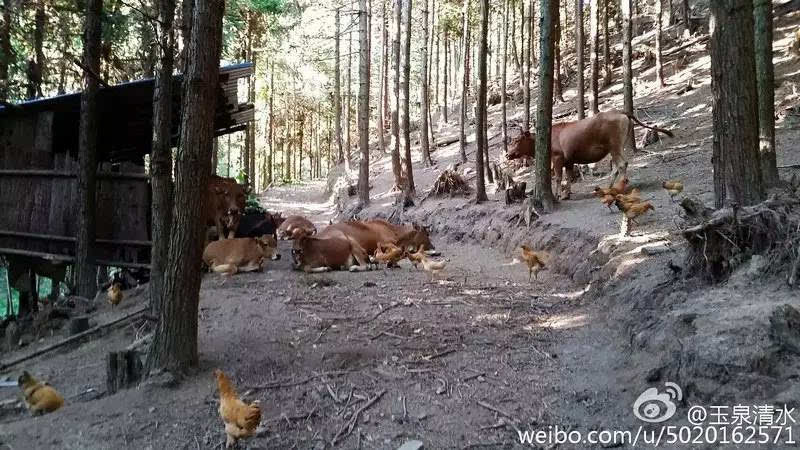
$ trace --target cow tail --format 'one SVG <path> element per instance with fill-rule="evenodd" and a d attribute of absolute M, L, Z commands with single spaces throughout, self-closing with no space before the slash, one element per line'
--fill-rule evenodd
<path fill-rule="evenodd" d="M 632 114 L 624 113 L 630 120 L 641 126 L 664 134 L 670 137 L 674 137 L 674 135 L 671 131 L 661 128 L 647 125 L 642 122 Z"/>

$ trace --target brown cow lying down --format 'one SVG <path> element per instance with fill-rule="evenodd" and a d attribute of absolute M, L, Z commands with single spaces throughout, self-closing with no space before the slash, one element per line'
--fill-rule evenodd
<path fill-rule="evenodd" d="M 310 236 L 316 234 L 317 231 L 315 226 L 307 219 L 298 215 L 293 215 L 286 217 L 277 229 L 278 238 L 284 240 L 292 240 L 296 229 L 302 230 L 302 234 Z"/>
<path fill-rule="evenodd" d="M 244 209 L 247 193 L 245 189 L 241 186 L 232 178 L 224 178 L 214 175 L 209 182 L 206 200 L 207 222 L 207 226 L 212 226 L 216 227 L 218 239 L 233 238 L 238 228 L 241 218 L 241 214 Z"/>
<path fill-rule="evenodd" d="M 355 241 L 370 255 L 374 255 L 380 243 L 391 243 L 403 249 L 410 249 L 414 251 L 421 246 L 429 251 L 433 250 L 433 245 L 430 240 L 427 230 L 421 227 L 415 226 L 411 228 L 395 225 L 383 220 L 371 220 L 369 221 L 348 221 L 330 225 L 319 233 L 319 237 L 327 237 L 339 233 L 343 233 Z"/>
<path fill-rule="evenodd" d="M 210 242 L 203 252 L 203 260 L 212 271 L 228 275 L 232 275 L 238 272 L 259 271 L 263 269 L 267 259 L 277 260 L 281 258 L 277 251 L 277 243 L 273 237 L 268 236 L 257 238 L 235 238 Z"/>
<path fill-rule="evenodd" d="M 292 256 L 292 265 L 295 270 L 302 270 L 307 273 L 325 272 L 331 270 L 342 270 L 346 269 L 352 272 L 370 270 L 374 268 L 369 262 L 367 253 L 355 240 L 340 232 L 332 232 L 326 237 L 300 235 L 293 241 Z"/>
<path fill-rule="evenodd" d="M 563 169 L 571 173 L 575 164 L 588 164 L 598 162 L 611 153 L 612 164 L 611 185 L 615 183 L 619 177 L 626 177 L 628 163 L 624 156 L 624 148 L 633 144 L 628 141 L 629 133 L 635 123 L 672 137 L 672 132 L 664 129 L 645 125 L 634 116 L 629 116 L 619 111 L 607 111 L 579 121 L 553 124 L 551 138 L 551 161 L 557 190 L 561 185 Z M 535 138 L 529 132 L 525 132 L 512 143 L 506 158 L 511 159 L 533 156 Z M 569 199 L 572 180 L 568 176 L 560 198 Z"/>

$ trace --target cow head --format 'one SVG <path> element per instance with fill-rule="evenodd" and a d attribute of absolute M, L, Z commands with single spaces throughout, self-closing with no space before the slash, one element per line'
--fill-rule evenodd
<path fill-rule="evenodd" d="M 297 270 L 301 270 L 303 266 L 304 258 L 309 250 L 310 242 L 311 244 L 310 238 L 303 234 L 303 235 L 293 241 L 292 250 L 292 265 L 293 269 Z"/>
<path fill-rule="evenodd" d="M 280 225 L 286 220 L 279 211 L 275 213 L 267 213 L 271 216 L 276 228 L 281 226 Z"/>
<path fill-rule="evenodd" d="M 507 159 L 511 160 L 521 158 L 529 158 L 533 156 L 535 147 L 534 138 L 529 131 L 524 131 L 521 135 L 516 138 L 510 143 L 508 152 L 506 155 Z"/>
<path fill-rule="evenodd" d="M 416 224 L 413 225 L 413 230 L 407 232 L 398 238 L 397 243 L 398 246 L 405 251 L 413 253 L 421 249 L 430 250 L 434 250 L 435 248 L 432 243 L 429 236 L 429 232 L 427 228 Z"/>
<path fill-rule="evenodd" d="M 281 255 L 277 251 L 277 242 L 273 236 L 268 235 L 264 235 L 263 237 L 255 238 L 258 244 L 265 253 L 264 254 L 272 260 L 277 260 L 281 259 Z"/>

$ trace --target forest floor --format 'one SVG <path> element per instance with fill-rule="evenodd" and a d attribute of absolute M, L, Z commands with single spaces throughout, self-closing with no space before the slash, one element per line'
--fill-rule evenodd
<path fill-rule="evenodd" d="M 711 204 L 711 98 L 708 56 L 701 42 L 680 53 L 688 64 L 667 78 L 668 88 L 655 87 L 653 69 L 640 70 L 636 103 L 641 120 L 675 130 L 676 139 L 665 138 L 632 156 L 628 177 L 657 208 L 627 235 L 620 234 L 620 217 L 587 194 L 608 178 L 591 176 L 573 186 L 573 197 L 528 227 L 518 224 L 519 206 L 506 206 L 490 184 L 490 202 L 476 206 L 467 198 L 429 198 L 404 212 L 395 208 L 389 157 L 372 161 L 372 206 L 359 212 L 359 217 L 386 216 L 422 223 L 432 229 L 434 243 L 449 263 L 438 280 L 401 262 L 401 268 L 360 273 L 305 274 L 290 270 L 290 243 L 280 242 L 281 259 L 262 272 L 225 277 L 205 275 L 201 289 L 199 339 L 200 363 L 196 373 L 176 386 L 157 382 L 105 396 L 105 353 L 125 348 L 144 333 L 137 322 L 114 328 L 94 339 L 26 362 L 7 373 L 14 379 L 23 368 L 50 382 L 67 397 L 67 406 L 55 413 L 32 419 L 20 407 L 17 388 L 0 388 L 0 448 L 25 449 L 220 449 L 224 439 L 212 369 L 225 369 L 245 398 L 262 401 L 262 431 L 240 448 L 347 448 L 394 449 L 415 438 L 431 449 L 520 447 L 517 431 L 564 430 L 659 430 L 635 418 L 631 406 L 644 390 L 671 380 L 683 388 L 683 399 L 670 425 L 687 425 L 686 410 L 693 405 L 795 405 L 800 393 L 797 358 L 771 346 L 769 316 L 784 302 L 800 308 L 797 292 L 786 287 L 784 275 L 768 274 L 748 263 L 724 283 L 710 287 L 693 274 L 671 272 L 667 263 L 683 265 L 680 209 L 659 186 L 664 179 L 684 179 L 686 194 Z M 785 56 L 789 33 L 800 21 L 797 14 L 776 21 L 776 96 L 778 165 L 800 164 L 798 116 L 800 61 Z M 325 180 L 274 188 L 262 195 L 267 209 L 307 215 L 321 227 L 352 208 L 352 199 L 325 195 Z M 551 252 L 553 265 L 533 283 L 513 252 L 524 241 Z M 415 158 L 416 187 L 422 197 L 442 170 L 458 161 L 457 143 L 435 150 L 436 167 L 423 169 Z M 118 311 L 101 301 L 93 320 L 99 324 L 137 308 L 144 302 L 142 290 L 128 292 Z M 602 92 L 601 110 L 621 106 L 621 85 L 614 84 Z M 62 337 L 63 330 L 3 357 L 10 359 Z M 490 127 L 491 160 L 502 161 L 498 126 Z M 568 113 L 573 102 L 557 104 L 555 114 Z M 437 136 L 453 135 L 454 127 L 441 125 Z M 498 107 L 491 108 L 489 122 L 499 124 Z M 583 443 L 558 448 L 596 448 L 600 446 Z M 737 447 L 717 444 L 696 445 L 691 448 Z M 516 107 L 509 117 L 518 121 L 522 111 Z M 690 78 L 694 90 L 679 93 Z M 788 179 L 796 169 L 785 169 L 780 174 Z M 667 56 L 667 66 L 679 56 Z"/>

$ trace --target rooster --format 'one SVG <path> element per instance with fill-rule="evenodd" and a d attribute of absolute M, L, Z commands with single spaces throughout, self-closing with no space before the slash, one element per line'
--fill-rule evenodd
<path fill-rule="evenodd" d="M 627 189 L 629 180 L 627 178 L 623 178 L 608 188 L 603 188 L 599 186 L 595 187 L 593 191 L 593 196 L 601 198 L 607 195 L 615 196 L 619 194 L 624 194 Z"/>
<path fill-rule="evenodd" d="M 627 218 L 632 222 L 638 225 L 635 219 L 644 214 L 649 210 L 653 210 L 655 209 L 651 203 L 647 202 L 638 203 L 630 204 L 625 205 L 624 213 Z"/>
<path fill-rule="evenodd" d="M 248 405 L 239 399 L 229 379 L 220 369 L 213 371 L 217 381 L 220 399 L 219 413 L 225 425 L 225 432 L 227 437 L 226 446 L 228 448 L 232 447 L 238 439 L 247 438 L 253 436 L 261 420 L 261 411 L 257 401 Z"/>
<path fill-rule="evenodd" d="M 538 272 L 546 269 L 546 264 L 549 260 L 549 253 L 542 251 L 535 251 L 526 245 L 521 245 L 520 247 L 522 259 L 529 268 L 529 282 L 532 275 L 538 282 Z"/>

